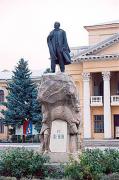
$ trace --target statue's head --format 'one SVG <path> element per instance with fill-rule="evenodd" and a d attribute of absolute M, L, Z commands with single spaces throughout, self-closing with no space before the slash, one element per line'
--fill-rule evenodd
<path fill-rule="evenodd" d="M 55 29 L 59 29 L 60 25 L 60 23 L 59 22 L 55 22 L 54 25 L 54 26 Z"/>

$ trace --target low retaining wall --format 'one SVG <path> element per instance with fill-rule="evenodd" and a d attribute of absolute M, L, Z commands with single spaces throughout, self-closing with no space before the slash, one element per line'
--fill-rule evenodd
<path fill-rule="evenodd" d="M 36 151 L 40 151 L 40 143 L 0 143 L 0 150 L 4 149 L 13 148 L 19 148 L 17 147 L 22 148 L 24 148 L 22 147 L 29 149 L 29 150 L 32 149 Z"/>
<path fill-rule="evenodd" d="M 113 139 L 105 140 L 92 140 L 84 139 L 82 143 L 82 147 L 85 149 L 86 148 L 91 148 L 91 149 L 95 148 L 104 149 L 108 148 L 112 148 L 115 149 L 113 148 L 118 149 L 119 147 L 119 140 L 113 140 L 115 139 L 111 140 Z"/>

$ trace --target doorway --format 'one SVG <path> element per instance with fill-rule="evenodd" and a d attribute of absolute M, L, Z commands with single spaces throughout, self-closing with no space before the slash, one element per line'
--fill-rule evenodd
<path fill-rule="evenodd" d="M 118 115 L 114 115 L 114 137 L 115 139 L 119 139 L 119 113 Z"/>

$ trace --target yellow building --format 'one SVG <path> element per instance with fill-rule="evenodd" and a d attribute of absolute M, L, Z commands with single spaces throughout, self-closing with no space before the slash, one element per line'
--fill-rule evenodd
<path fill-rule="evenodd" d="M 72 48 L 73 57 L 72 58 L 72 64 L 67 67 L 67 72 L 71 74 L 78 88 L 79 92 L 83 124 L 83 133 L 84 145 L 89 146 L 95 145 L 93 146 L 101 145 L 110 146 L 110 144 L 117 145 L 119 136 L 119 21 L 114 22 L 94 25 L 90 26 L 83 27 L 88 31 L 89 35 L 89 46 L 77 47 Z"/>

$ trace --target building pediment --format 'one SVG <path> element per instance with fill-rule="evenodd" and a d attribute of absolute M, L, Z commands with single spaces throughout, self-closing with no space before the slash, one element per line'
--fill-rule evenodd
<path fill-rule="evenodd" d="M 75 62 L 91 60 L 98 60 L 103 59 L 101 60 L 106 59 L 106 60 L 113 59 L 119 59 L 119 33 L 117 33 L 112 36 L 108 38 L 107 38 L 103 41 L 101 41 L 101 42 L 94 45 L 90 46 L 85 50 L 72 57 L 72 61 Z"/>

